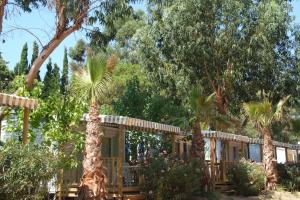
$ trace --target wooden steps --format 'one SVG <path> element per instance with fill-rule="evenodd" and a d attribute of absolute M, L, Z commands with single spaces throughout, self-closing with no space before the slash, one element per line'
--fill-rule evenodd
<path fill-rule="evenodd" d="M 232 191 L 233 191 L 233 189 L 232 185 L 228 182 L 219 182 L 221 183 L 216 183 L 215 186 L 215 190 L 222 193 L 226 193 Z"/>

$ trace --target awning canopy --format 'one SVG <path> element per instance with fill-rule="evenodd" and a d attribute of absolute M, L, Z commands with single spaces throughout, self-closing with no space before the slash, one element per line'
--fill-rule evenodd
<path fill-rule="evenodd" d="M 135 118 L 119 116 L 102 115 L 98 116 L 101 118 L 101 123 L 108 124 L 115 124 L 122 125 L 127 128 L 135 130 L 143 131 L 148 132 L 166 132 L 171 133 L 180 134 L 181 132 L 179 127 L 164 124 L 143 120 Z"/>
<path fill-rule="evenodd" d="M 263 139 L 255 138 L 250 138 L 247 136 L 239 135 L 228 133 L 221 132 L 217 131 L 203 131 L 204 137 L 211 138 L 213 137 L 218 139 L 225 140 L 237 141 L 242 142 L 256 144 L 263 144 Z M 272 140 L 273 144 L 273 145 L 279 147 L 284 147 L 292 149 L 300 149 L 300 145 L 294 144 L 285 143 Z"/>
<path fill-rule="evenodd" d="M 124 116 L 103 115 L 99 115 L 102 125 L 107 126 L 112 126 L 117 127 L 120 125 L 127 129 L 153 133 L 157 132 L 168 133 L 172 133 L 177 135 L 186 136 L 191 134 L 180 129 L 180 127 L 153 122 Z M 263 144 L 263 140 L 258 138 L 250 138 L 247 136 L 240 135 L 228 133 L 217 131 L 201 131 L 205 138 L 214 138 L 224 140 L 235 141 L 256 144 Z M 291 149 L 300 149 L 300 145 L 285 143 L 280 142 L 276 141 L 272 141 L 274 146 L 290 148 Z M 84 117 L 85 121 L 89 115 L 85 115 Z"/>
<path fill-rule="evenodd" d="M 37 100 L 32 99 L 24 97 L 13 95 L 2 93 L 0 93 L 0 106 L 18 107 L 21 107 L 30 109 L 34 109 L 36 108 L 38 104 Z"/>

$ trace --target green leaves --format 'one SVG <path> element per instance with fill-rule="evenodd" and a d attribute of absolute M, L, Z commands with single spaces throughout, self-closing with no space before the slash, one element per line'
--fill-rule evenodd
<path fill-rule="evenodd" d="M 48 188 L 44 185 L 53 178 L 58 170 L 58 158 L 46 148 L 36 146 L 32 145 L 25 145 L 18 143 L 8 143 L 1 147 L 0 156 L 0 193 L 1 199 L 17 199 L 24 200 L 31 199 L 35 200 L 39 199 L 43 199 L 44 195 L 48 192 Z"/>
<path fill-rule="evenodd" d="M 72 92 L 76 93 L 76 96 L 81 98 L 83 100 L 87 100 L 90 102 L 96 102 L 104 98 L 105 94 L 107 94 L 109 88 L 109 84 L 111 80 L 111 72 L 117 63 L 108 63 L 106 58 L 102 55 L 97 55 L 95 56 L 90 56 L 87 60 L 87 66 L 82 69 L 80 68 L 74 71 L 72 83 L 72 89 L 71 87 Z"/>
<path fill-rule="evenodd" d="M 243 106 L 244 110 L 249 117 L 251 121 L 260 126 L 261 127 L 268 127 L 275 121 L 279 121 L 283 119 L 285 113 L 284 112 L 284 107 L 289 99 L 290 95 L 279 101 L 279 102 L 276 107 L 274 109 L 270 101 L 266 100 L 265 100 L 261 102 L 248 103 L 244 103 Z"/>

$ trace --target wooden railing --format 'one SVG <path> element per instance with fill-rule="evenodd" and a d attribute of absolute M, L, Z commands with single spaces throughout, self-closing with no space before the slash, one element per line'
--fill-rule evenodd
<path fill-rule="evenodd" d="M 104 171 L 106 175 L 107 179 L 107 187 L 110 193 L 118 193 L 120 190 L 120 186 L 122 192 L 136 192 L 140 191 L 143 181 L 143 177 L 142 172 L 140 166 L 136 165 L 137 166 L 132 166 L 125 164 L 121 165 L 121 160 L 117 157 L 111 157 L 107 158 L 103 158 Z M 238 162 L 236 161 L 222 161 L 218 163 L 214 163 L 214 168 L 211 167 L 211 162 L 207 161 L 206 163 L 208 167 L 210 175 L 213 179 L 215 183 L 220 183 L 228 181 L 227 176 L 227 170 Z M 65 176 L 64 184 L 71 185 L 76 183 L 80 183 L 80 179 L 82 175 L 82 167 L 81 165 L 76 169 L 66 172 Z M 119 170 L 122 169 L 122 172 Z"/>
<path fill-rule="evenodd" d="M 210 161 L 206 161 L 206 163 L 209 169 L 211 179 L 212 178 L 213 178 L 215 183 L 219 183 L 228 181 L 227 176 L 227 170 L 231 167 L 237 163 L 239 162 L 237 161 L 222 161 L 218 163 L 214 163 L 214 169 L 212 169 Z M 213 172 L 214 174 L 211 173 Z"/>

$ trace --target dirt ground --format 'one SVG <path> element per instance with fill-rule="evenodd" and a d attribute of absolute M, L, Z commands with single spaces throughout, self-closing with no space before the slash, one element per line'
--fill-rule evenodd
<path fill-rule="evenodd" d="M 229 196 L 221 194 L 220 199 L 221 200 L 300 200 L 300 192 L 295 192 L 295 193 L 280 191 L 276 191 L 269 194 L 252 197 L 248 197 L 234 196 Z"/>

